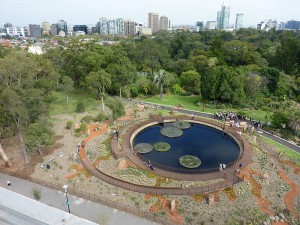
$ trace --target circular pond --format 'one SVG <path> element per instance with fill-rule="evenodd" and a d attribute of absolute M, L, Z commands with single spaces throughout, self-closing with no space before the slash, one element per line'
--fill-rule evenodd
<path fill-rule="evenodd" d="M 167 137 L 161 134 L 161 129 L 173 125 L 170 123 L 165 123 L 151 126 L 144 129 L 136 135 L 133 141 L 133 146 L 140 143 L 147 143 L 154 145 L 159 142 L 166 142 L 171 146 L 170 150 L 161 152 L 159 151 L 154 151 L 144 154 L 138 154 L 142 161 L 149 161 L 156 167 L 166 170 L 182 173 L 200 173 L 214 171 L 218 170 L 220 164 L 225 164 L 227 165 L 233 162 L 239 157 L 240 151 L 239 147 L 235 140 L 230 136 L 217 129 L 197 123 L 192 123 L 190 128 L 182 130 L 183 134 L 178 137 Z M 179 161 L 180 158 L 185 155 L 189 155 L 197 157 L 201 160 L 200 166 L 193 168 L 187 168 L 181 165 Z"/>

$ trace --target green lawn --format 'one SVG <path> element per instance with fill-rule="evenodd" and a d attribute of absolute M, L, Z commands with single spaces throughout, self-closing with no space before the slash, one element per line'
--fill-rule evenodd
<path fill-rule="evenodd" d="M 292 158 L 294 158 L 300 160 L 300 154 L 295 151 L 291 150 L 290 148 L 286 147 L 285 146 L 270 139 L 263 136 L 260 136 L 263 140 L 269 144 L 270 144 L 277 147 L 278 151 L 282 152 L 283 154 Z"/>
<path fill-rule="evenodd" d="M 69 93 L 68 95 L 60 92 L 55 92 L 53 93 L 56 98 L 56 100 L 50 104 L 50 115 L 65 114 L 70 114 L 75 113 L 75 111 L 76 107 L 79 102 L 83 102 L 85 106 L 87 112 L 93 112 L 97 110 L 97 108 L 100 109 L 100 104 L 102 103 L 98 100 L 96 100 L 94 95 L 89 95 L 81 93 Z M 67 101 L 68 98 L 68 103 Z"/>
<path fill-rule="evenodd" d="M 199 111 L 203 112 L 203 108 L 202 106 L 198 106 L 194 103 L 200 102 L 202 98 L 199 96 L 189 96 L 169 95 L 164 95 L 162 101 L 160 101 L 159 96 L 156 96 L 152 97 L 143 99 L 141 100 L 147 102 L 151 103 L 155 103 L 168 106 L 173 106 L 177 105 L 182 104 L 184 109 Z M 246 112 L 248 116 L 257 120 L 264 121 L 265 121 L 265 116 L 267 115 L 268 120 L 266 121 L 270 121 L 270 119 L 271 113 L 267 113 L 264 111 L 260 110 L 256 110 L 248 109 L 250 110 L 232 108 L 216 109 L 215 109 L 204 107 L 204 112 L 209 113 L 214 113 L 218 111 L 232 111 L 236 112 L 238 111 L 242 111 Z"/>

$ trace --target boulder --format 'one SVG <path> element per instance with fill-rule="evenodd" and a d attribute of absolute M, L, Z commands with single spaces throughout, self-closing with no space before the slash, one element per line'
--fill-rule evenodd
<path fill-rule="evenodd" d="M 278 222 L 279 222 L 279 218 L 280 220 L 279 216 L 275 216 L 275 221 Z"/>
<path fill-rule="evenodd" d="M 285 219 L 285 217 L 283 213 L 279 213 L 279 217 L 282 219 Z"/>
<path fill-rule="evenodd" d="M 174 211 L 176 204 L 175 200 L 173 199 L 171 202 L 171 212 L 175 212 Z"/>

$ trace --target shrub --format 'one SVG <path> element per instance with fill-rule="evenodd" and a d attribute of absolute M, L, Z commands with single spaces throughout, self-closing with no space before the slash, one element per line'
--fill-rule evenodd
<path fill-rule="evenodd" d="M 32 191 L 33 196 L 35 200 L 40 200 L 41 198 L 41 190 L 37 188 L 33 188 Z"/>
<path fill-rule="evenodd" d="M 180 96 L 191 96 L 193 94 L 190 92 L 182 92 L 181 91 Z"/>
<path fill-rule="evenodd" d="M 88 127 L 86 123 L 81 123 L 79 128 L 75 130 L 75 136 L 79 137 L 79 136 L 87 131 Z"/>
<path fill-rule="evenodd" d="M 87 115 L 83 117 L 80 121 L 82 123 L 89 123 L 94 120 L 94 117 L 90 115 Z"/>
<path fill-rule="evenodd" d="M 261 109 L 266 112 L 271 111 L 271 108 L 267 106 L 262 106 Z"/>
<path fill-rule="evenodd" d="M 73 124 L 73 121 L 70 120 L 66 122 L 66 129 L 68 129 L 68 130 L 72 128 Z"/>
<path fill-rule="evenodd" d="M 94 120 L 92 121 L 97 122 L 101 122 L 107 119 L 107 118 L 104 114 L 100 113 L 92 119 Z"/>
<path fill-rule="evenodd" d="M 78 113 L 86 112 L 85 111 L 85 106 L 83 102 L 79 102 L 76 107 L 76 110 L 74 110 Z"/>
<path fill-rule="evenodd" d="M 112 116 L 114 120 L 117 118 L 125 115 L 125 111 L 123 103 L 118 99 L 112 98 L 108 98 L 110 99 L 107 99 L 106 103 L 107 107 L 109 107 L 110 108 L 112 112 Z"/>

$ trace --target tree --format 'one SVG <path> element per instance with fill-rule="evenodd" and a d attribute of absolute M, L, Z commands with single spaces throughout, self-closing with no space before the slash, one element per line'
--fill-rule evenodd
<path fill-rule="evenodd" d="M 184 71 L 180 77 L 181 84 L 185 91 L 191 92 L 195 94 L 200 94 L 200 83 L 201 79 L 200 75 L 197 71 L 193 70 L 188 70 L 190 71 L 185 72 Z"/>
<path fill-rule="evenodd" d="M 112 112 L 112 116 L 114 120 L 117 118 L 118 118 L 125 115 L 125 109 L 123 104 L 120 100 L 113 98 L 108 98 L 106 101 L 106 105 L 110 108 Z"/>
<path fill-rule="evenodd" d="M 28 149 L 32 150 L 37 149 L 42 156 L 41 146 L 42 147 L 55 143 L 53 138 L 54 136 L 52 129 L 52 126 L 48 120 L 46 119 L 40 119 L 38 122 L 30 124 L 28 127 L 27 131 L 26 140 L 26 145 Z"/>
<path fill-rule="evenodd" d="M 289 115 L 284 111 L 276 111 L 272 116 L 271 114 L 272 124 L 273 126 L 279 128 L 281 128 L 283 124 L 287 124 L 289 121 Z"/>
<path fill-rule="evenodd" d="M 288 125 L 293 131 L 298 132 L 300 131 L 300 112 L 295 112 L 292 116 L 291 114 L 288 120 Z"/>
<path fill-rule="evenodd" d="M 86 78 L 86 82 L 89 88 L 91 89 L 95 89 L 96 91 L 97 99 L 100 98 L 101 98 L 102 104 L 102 108 L 103 112 L 105 108 L 104 105 L 104 97 L 106 93 L 106 89 L 111 86 L 111 81 L 110 74 L 109 74 L 104 70 L 101 69 L 96 72 L 90 72 L 88 76 Z"/>
<path fill-rule="evenodd" d="M 163 88 L 166 76 L 166 71 L 162 70 L 160 70 L 154 74 L 154 79 L 153 83 L 159 87 L 160 87 L 160 99 L 162 102 Z"/>

